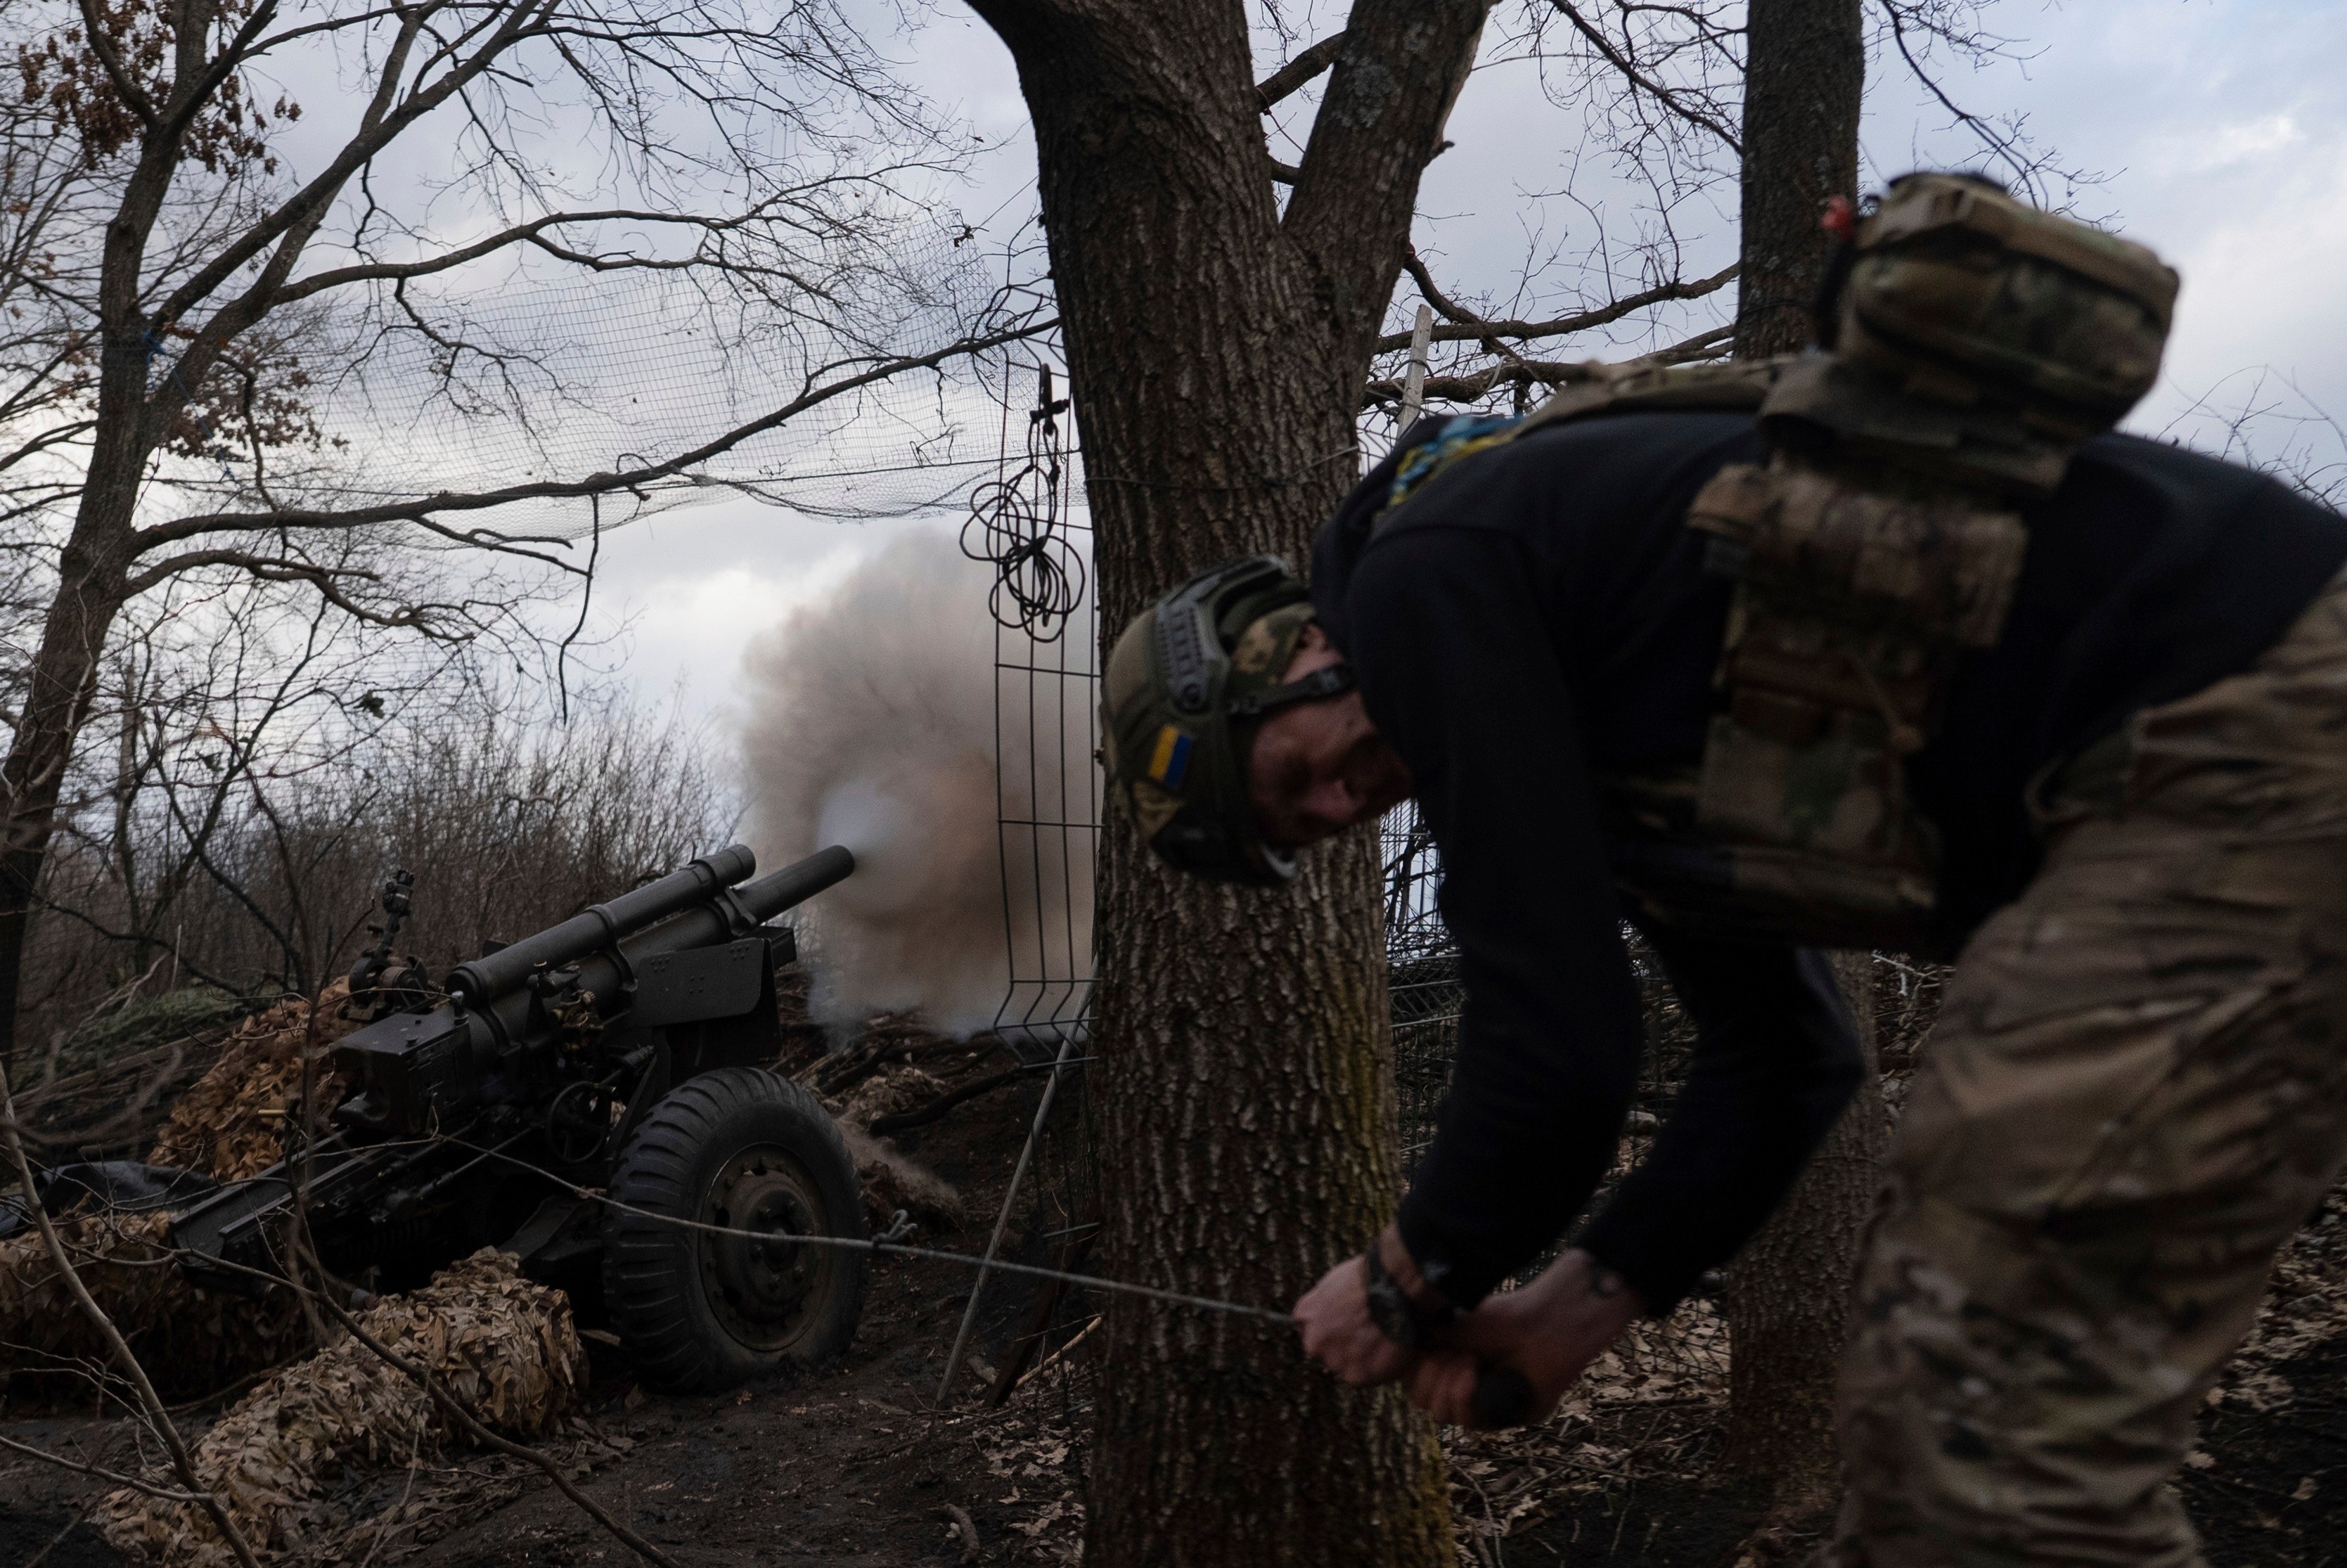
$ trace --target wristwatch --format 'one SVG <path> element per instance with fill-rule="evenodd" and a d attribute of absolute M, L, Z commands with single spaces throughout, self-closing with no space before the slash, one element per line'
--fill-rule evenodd
<path fill-rule="evenodd" d="M 1426 1306 L 1407 1293 L 1390 1275 L 1382 1260 L 1380 1242 L 1373 1242 L 1364 1255 L 1368 1310 L 1372 1322 L 1390 1341 L 1413 1351 L 1428 1348 L 1436 1336 L 1456 1312 L 1447 1301 L 1432 1307 Z"/>

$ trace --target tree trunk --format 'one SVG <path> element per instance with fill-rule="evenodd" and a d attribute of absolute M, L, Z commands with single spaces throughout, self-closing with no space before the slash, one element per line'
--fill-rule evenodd
<path fill-rule="evenodd" d="M 1844 954 L 1834 964 L 1859 1025 L 1869 1070 L 1858 1095 L 1777 1213 L 1732 1265 L 1725 1304 L 1732 1346 L 1730 1427 L 1723 1460 L 1731 1469 L 1772 1479 L 1780 1513 L 1825 1501 L 1836 1483 L 1832 1397 L 1856 1249 L 1872 1194 L 1884 1113 L 1874 1062 L 1871 964 L 1867 954 Z M 1750 0 L 1743 124 L 1741 269 L 1735 352 L 1740 357 L 1793 352 L 1812 341 L 1811 310 L 1832 242 L 1819 225 L 1828 198 L 1854 195 L 1864 56 L 1860 0 Z"/>
<path fill-rule="evenodd" d="M 1111 640 L 1152 597 L 1216 559 L 1269 550 L 1302 563 L 1312 533 L 1358 474 L 1353 413 L 1405 244 L 1417 182 L 1481 26 L 1478 0 L 1362 0 L 1286 215 L 1278 210 L 1256 107 L 1243 5 L 1229 0 L 976 0 L 1016 56 L 1037 135 L 1040 193 L 1090 489 L 1103 637 Z M 1399 1185 L 1374 842 L 1365 831 L 1305 856 L 1297 882 L 1279 891 L 1223 888 L 1169 873 L 1112 812 L 1102 851 L 1092 1099 L 1100 1124 L 1108 1274 L 1261 1307 L 1283 1307 L 1333 1263 L 1364 1246 L 1389 1215 Z M 1439 1449 L 1398 1389 L 1350 1390 L 1301 1359 L 1291 1333 L 1264 1324 L 1119 1296 L 1108 1303 L 1085 1555 L 1096 1568 L 1328 1564 L 1431 1568 L 1451 1558 Z"/>
<path fill-rule="evenodd" d="M 1855 197 L 1864 52 L 1860 0 L 1751 0 L 1747 13 L 1746 83 L 1742 122 L 1741 265 L 1734 352 L 1739 358 L 1797 352 L 1812 339 L 1811 310 L 1831 244 L 1819 224 L 1826 200 L 1834 195 Z"/>
<path fill-rule="evenodd" d="M 104 641 L 121 606 L 119 569 L 74 571 L 71 549 L 67 551 L 68 575 L 47 617 L 43 641 L 30 667 L 26 707 L 5 763 L 0 764 L 0 797 L 5 804 L 0 843 L 0 1067 L 13 1066 L 24 948 L 66 770 L 95 689 Z"/>
<path fill-rule="evenodd" d="M 24 708 L 0 773 L 0 1067 L 13 1066 L 25 945 L 67 765 L 95 692 L 106 641 L 125 601 L 132 543 L 132 520 L 146 450 L 138 425 L 146 361 L 135 341 L 123 346 L 110 333 L 102 368 L 98 428 L 74 528 L 59 558 L 57 589 L 45 620 L 42 639 L 28 669 Z"/>
<path fill-rule="evenodd" d="M 25 945 L 67 769 L 96 690 L 105 643 L 124 604 L 136 547 L 133 530 L 144 466 L 163 427 L 149 400 L 147 383 L 151 350 L 140 294 L 145 248 L 169 188 L 184 127 L 175 115 L 148 133 L 104 241 L 99 293 L 99 377 L 90 455 L 72 529 L 57 561 L 58 582 L 28 674 L 23 710 L 0 773 L 0 1067 L 13 1065 Z M 212 11 L 190 7 L 176 41 L 181 81 L 191 80 L 203 65 Z"/>
<path fill-rule="evenodd" d="M 1785 1201 L 1729 1268 L 1726 1311 L 1730 1331 L 1730 1423 L 1723 1454 L 1725 1468 L 1771 1481 L 1778 1514 L 1805 1512 L 1829 1501 L 1838 1485 L 1839 1459 L 1833 1431 L 1834 1390 L 1861 1234 L 1873 1197 L 1885 1126 L 1874 1025 L 1874 982 L 1871 954 L 1835 953 L 1832 968 L 1856 1020 L 1867 1075 L 1859 1091 Z"/>

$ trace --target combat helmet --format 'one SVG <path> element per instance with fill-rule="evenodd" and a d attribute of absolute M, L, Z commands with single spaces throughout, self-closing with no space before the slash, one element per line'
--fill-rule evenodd
<path fill-rule="evenodd" d="M 1269 555 L 1232 559 L 1205 569 L 1162 597 L 1126 628 L 1110 654 L 1103 684 L 1104 756 L 1112 795 L 1122 803 L 1154 852 L 1174 868 L 1214 880 L 1261 886 L 1284 884 L 1296 874 L 1293 855 L 1262 837 L 1248 796 L 1247 764 L 1255 725 L 1265 714 L 1284 705 L 1339 696 L 1356 683 L 1349 665 L 1329 665 L 1291 683 L 1281 680 L 1313 612 L 1305 589 L 1280 558 Z"/>

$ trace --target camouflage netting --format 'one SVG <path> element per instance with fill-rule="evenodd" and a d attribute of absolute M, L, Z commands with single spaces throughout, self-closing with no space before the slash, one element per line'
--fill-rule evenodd
<path fill-rule="evenodd" d="M 270 1556 L 305 1553 L 332 1542 L 347 1522 L 327 1491 L 348 1467 L 403 1467 L 438 1451 L 457 1435 L 451 1419 L 412 1379 L 348 1337 L 313 1357 L 272 1375 L 205 1433 L 193 1450 L 195 1469 L 255 1550 Z M 358 1319 L 366 1333 L 398 1354 L 428 1367 L 479 1421 L 507 1435 L 527 1439 L 546 1431 L 571 1407 L 585 1382 L 588 1366 L 565 1295 L 523 1279 L 512 1255 L 485 1248 L 441 1272 L 422 1290 L 381 1300 Z M 168 1502 L 127 1489 L 109 1494 L 94 1516 L 109 1542 L 134 1560 L 180 1568 L 210 1568 L 235 1561 L 210 1517 L 197 1505 Z M 160 1470 L 149 1478 L 159 1485 L 178 1484 Z"/>
<path fill-rule="evenodd" d="M 108 1214 L 63 1221 L 57 1228 L 77 1271 L 168 1396 L 192 1395 L 221 1387 L 241 1374 L 294 1353 L 305 1340 L 302 1316 L 289 1293 L 274 1292 L 257 1300 L 196 1290 L 169 1263 L 163 1241 L 166 1215 Z M 105 1343 L 72 1296 L 36 1230 L 0 1241 L 0 1376 L 26 1371 L 97 1375 L 108 1364 Z"/>
<path fill-rule="evenodd" d="M 167 1394 L 205 1393 L 299 1351 L 304 1342 L 303 1319 L 290 1294 L 273 1289 L 258 1299 L 199 1290 L 169 1266 L 163 1241 L 166 1215 L 96 1214 L 67 1220 L 58 1228 L 82 1279 Z M 150 1163 L 197 1170 L 224 1182 L 248 1178 L 280 1160 L 279 1129 L 298 1094 L 304 1041 L 320 1050 L 351 1030 L 339 1007 L 348 987 L 341 981 L 323 993 L 329 1010 L 312 1037 L 307 1000 L 292 998 L 241 1023 L 211 1068 L 177 1103 L 149 1156 Z M 106 1360 L 104 1343 L 72 1298 L 36 1231 L 0 1240 L 0 1372 L 93 1370 Z M 330 1077 L 321 1082 L 321 1102 L 330 1102 L 338 1088 Z"/>
<path fill-rule="evenodd" d="M 200 1170 L 222 1181 L 241 1180 L 257 1173 L 280 1159 L 279 1127 L 299 1092 L 304 1042 L 320 1050 L 355 1027 L 343 1017 L 342 1002 L 348 997 L 348 980 L 337 980 L 322 994 L 326 1014 L 311 1036 L 309 1002 L 291 998 L 244 1021 L 229 1038 L 210 1071 L 180 1098 L 148 1154 L 149 1163 Z M 332 1105 L 340 1086 L 329 1077 L 319 1084 L 319 1103 Z"/>

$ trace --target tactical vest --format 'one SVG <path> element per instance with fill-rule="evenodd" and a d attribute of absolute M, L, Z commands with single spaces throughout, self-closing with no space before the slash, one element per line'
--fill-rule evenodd
<path fill-rule="evenodd" d="M 1690 503 L 1686 525 L 1706 536 L 1706 569 L 1736 579 L 1704 752 L 1696 767 L 1601 777 L 1616 877 L 1635 914 L 1701 934 L 1933 951 L 1940 835 L 1910 797 L 1905 764 L 1932 738 L 1957 661 L 2000 639 L 2027 543 L 2019 507 L 2055 490 L 2078 444 L 2115 424 L 2154 383 L 2178 282 L 2153 253 L 1959 176 L 1919 175 L 1899 180 L 1858 227 L 1830 351 L 1716 368 L 1610 370 L 1602 366 L 1521 420 L 1458 419 L 1404 456 L 1386 503 L 1390 507 L 1451 464 L 1553 423 L 1655 409 L 1750 410 L 1758 415 L 1769 459 L 1724 467 Z"/>

